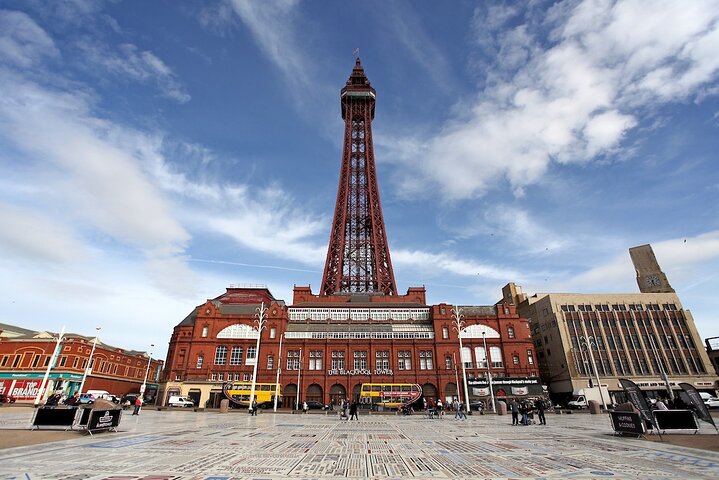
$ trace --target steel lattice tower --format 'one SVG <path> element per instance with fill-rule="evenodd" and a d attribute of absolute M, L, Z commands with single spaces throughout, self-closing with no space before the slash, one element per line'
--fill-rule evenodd
<path fill-rule="evenodd" d="M 372 292 L 396 295 L 396 288 L 384 223 L 377 181 L 372 136 L 371 122 L 374 117 L 376 93 L 365 74 L 359 57 L 345 86 L 341 91 L 341 113 L 345 123 L 343 153 L 337 198 L 320 294 L 329 295 L 336 293 Z"/>

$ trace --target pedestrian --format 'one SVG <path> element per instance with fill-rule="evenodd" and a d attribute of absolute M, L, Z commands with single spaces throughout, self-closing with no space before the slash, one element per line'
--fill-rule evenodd
<path fill-rule="evenodd" d="M 251 416 L 256 416 L 258 407 L 257 406 L 257 402 L 256 397 L 255 397 L 252 402 L 251 406 L 252 408 L 251 412 Z"/>
<path fill-rule="evenodd" d="M 132 415 L 139 415 L 142 404 L 142 400 L 141 400 L 140 396 L 137 396 L 134 403 L 135 407 L 133 412 Z"/>
<path fill-rule="evenodd" d="M 519 406 L 519 413 L 521 416 L 521 421 L 522 425 L 526 426 L 529 425 L 529 420 L 528 415 L 529 411 L 529 407 L 526 401 L 522 401 Z"/>
<path fill-rule="evenodd" d="M 303 401 L 302 410 L 303 408 L 303 413 L 306 414 L 308 413 L 308 409 L 309 409 L 308 405 L 306 401 Z"/>
<path fill-rule="evenodd" d="M 439 399 L 437 400 L 436 409 L 437 411 L 440 419 L 442 419 L 444 415 L 444 407 L 442 402 L 441 399 Z"/>
<path fill-rule="evenodd" d="M 76 393 L 65 401 L 65 405 L 71 406 L 75 406 L 79 404 L 79 392 L 74 392 Z"/>
<path fill-rule="evenodd" d="M 359 421 L 358 415 L 358 411 L 357 402 L 353 400 L 350 404 L 350 421 L 353 418 Z"/>
<path fill-rule="evenodd" d="M 536 408 L 538 415 L 538 419 L 540 423 L 540 425 L 546 425 L 545 410 L 546 406 L 544 400 L 540 398 L 536 401 L 535 408 Z"/>
<path fill-rule="evenodd" d="M 513 400 L 510 402 L 510 406 L 512 417 L 512 425 L 515 426 L 519 424 L 518 416 L 519 414 L 519 407 L 515 399 L 511 399 Z"/>
<path fill-rule="evenodd" d="M 668 410 L 668 408 L 666 404 L 664 402 L 662 398 L 660 398 L 655 402 L 654 406 L 654 410 Z"/>

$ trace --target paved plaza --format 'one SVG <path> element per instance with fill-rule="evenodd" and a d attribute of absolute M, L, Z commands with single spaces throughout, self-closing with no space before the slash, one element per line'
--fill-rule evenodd
<path fill-rule="evenodd" d="M 0 479 L 192 479 L 353 478 L 628 478 L 719 478 L 719 453 L 630 438 L 613 437 L 608 415 L 548 415 L 548 425 L 512 426 L 510 416 L 473 415 L 466 421 L 455 421 L 451 416 L 440 420 L 430 420 L 423 416 L 364 415 L 359 422 L 340 421 L 336 416 L 315 413 L 308 415 L 264 412 L 256 417 L 237 412 L 147 411 L 136 417 L 124 412 L 118 433 L 106 432 L 91 437 L 80 433 L 67 440 L 0 450 Z M 0 435 L 11 435 L 29 424 L 32 412 L 19 410 L 0 413 Z M 704 423 L 700 434 L 707 435 L 715 430 Z"/>

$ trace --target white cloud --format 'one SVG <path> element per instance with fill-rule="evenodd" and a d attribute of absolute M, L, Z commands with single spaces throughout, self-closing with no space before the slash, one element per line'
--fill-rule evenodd
<path fill-rule="evenodd" d="M 621 146 L 624 135 L 657 107 L 667 102 L 684 101 L 693 95 L 706 95 L 708 83 L 716 81 L 719 70 L 719 10 L 713 1 L 699 1 L 688 4 L 673 2 L 595 2 L 587 1 L 570 8 L 567 4 L 557 7 L 546 20 L 555 23 L 550 46 L 546 47 L 536 20 L 532 14 L 526 24 L 508 28 L 508 20 L 516 18 L 517 12 L 511 9 L 492 11 L 484 17 L 482 6 L 478 8 L 477 43 L 509 54 L 499 58 L 494 66 L 497 72 L 490 77 L 476 101 L 465 106 L 430 139 L 400 139 L 391 142 L 394 161 L 419 169 L 421 177 L 403 180 L 403 192 L 415 194 L 430 189 L 436 184 L 445 198 L 457 199 L 481 196 L 503 179 L 507 179 L 517 196 L 544 176 L 553 162 L 566 163 L 586 162 L 614 151 Z"/>
<path fill-rule="evenodd" d="M 0 10 L 0 58 L 25 69 L 44 57 L 59 57 L 59 52 L 52 40 L 40 26 L 25 13 L 16 11 Z"/>
<path fill-rule="evenodd" d="M 142 51 L 136 45 L 127 43 L 118 46 L 118 52 L 114 52 L 103 46 L 94 42 L 86 41 L 78 44 L 83 54 L 84 60 L 92 68 L 101 67 L 114 74 L 142 82 L 155 82 L 165 96 L 180 103 L 187 103 L 191 98 L 179 81 L 173 70 L 156 55 L 150 51 Z"/>
<path fill-rule="evenodd" d="M 447 253 L 433 253 L 417 250 L 394 249 L 391 254 L 393 266 L 401 266 L 406 269 L 412 269 L 426 275 L 431 275 L 443 272 L 464 276 L 489 278 L 509 281 L 523 277 L 517 272 L 506 268 L 479 263 L 473 260 L 463 259 Z"/>
<path fill-rule="evenodd" d="M 4 250 L 12 256 L 17 255 L 30 260 L 37 260 L 38 258 L 52 262 L 67 262 L 78 261 L 88 254 L 80 240 L 76 238 L 72 231 L 55 220 L 39 214 L 34 211 L 0 203 L 0 251 Z"/>

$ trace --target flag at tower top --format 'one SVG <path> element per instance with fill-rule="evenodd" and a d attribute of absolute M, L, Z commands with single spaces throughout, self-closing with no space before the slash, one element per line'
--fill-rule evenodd
<path fill-rule="evenodd" d="M 372 137 L 371 121 L 374 117 L 376 93 L 365 73 L 358 57 L 350 77 L 341 91 L 341 114 L 345 122 L 343 152 L 338 191 L 321 290 L 321 295 L 330 295 L 338 293 L 373 293 L 391 295 L 397 295 L 379 194 Z"/>

